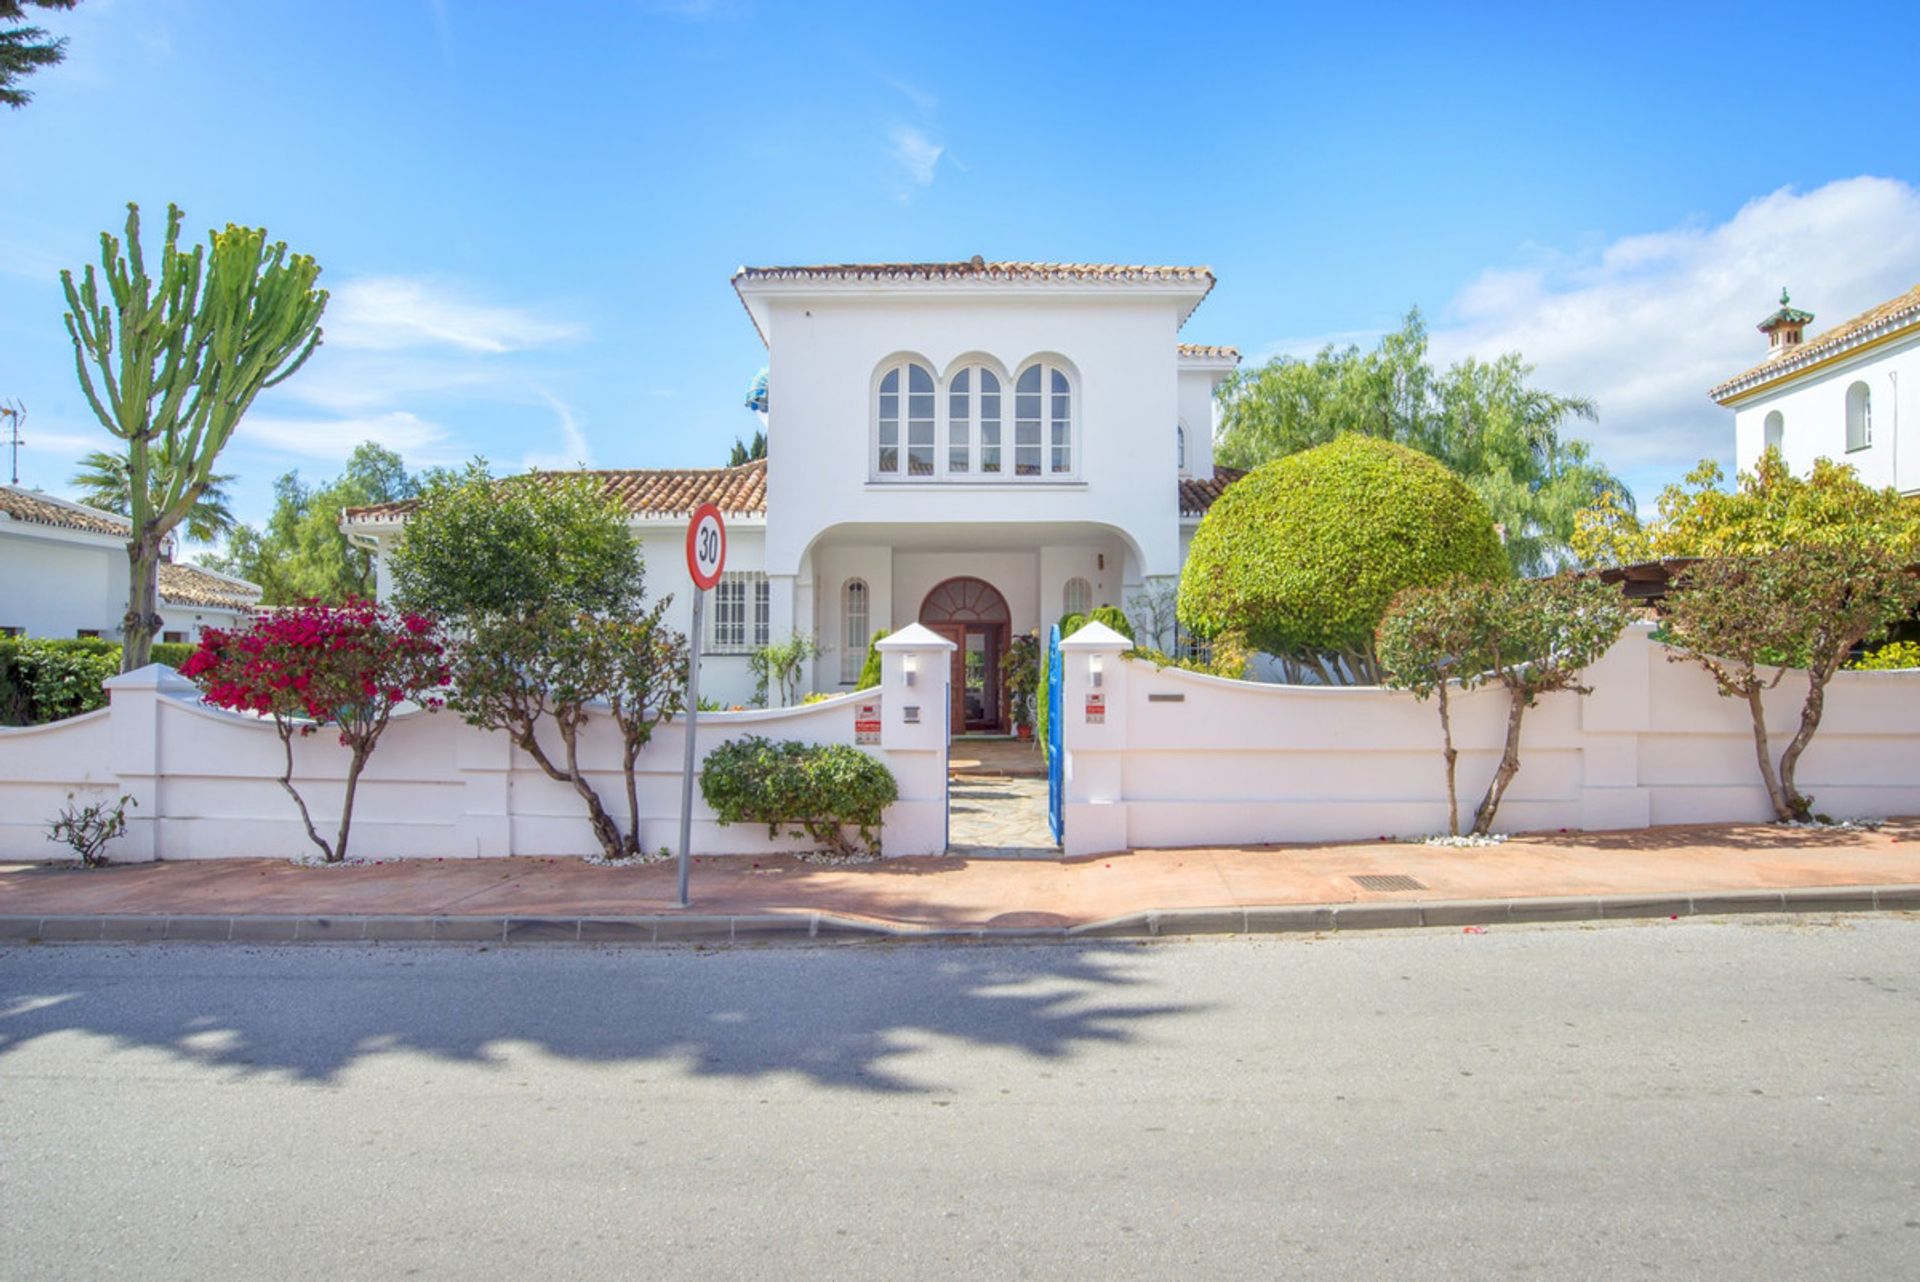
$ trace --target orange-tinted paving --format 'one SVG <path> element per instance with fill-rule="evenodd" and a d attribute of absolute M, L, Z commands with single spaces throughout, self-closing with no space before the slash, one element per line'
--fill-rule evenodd
<path fill-rule="evenodd" d="M 1757 825 L 1671 827 L 1647 831 L 1529 836 L 1484 849 L 1454 849 L 1390 843 L 1136 851 L 1069 860 L 900 859 L 847 867 L 823 867 L 784 857 L 697 858 L 692 877 L 694 911 L 706 914 L 824 912 L 933 927 L 1070 926 L 1143 910 L 1907 884 L 1920 883 L 1920 820 L 1898 820 L 1872 832 L 1812 832 Z M 0 915 L 193 914 L 630 916 L 671 911 L 675 874 L 672 862 L 623 869 L 587 865 L 576 859 L 519 858 L 496 860 L 416 860 L 338 868 L 305 868 L 276 860 L 213 860 L 78 869 L 70 865 L 0 864 Z M 1417 891 L 1367 892 L 1350 879 L 1366 874 L 1404 874 L 1426 887 Z"/>

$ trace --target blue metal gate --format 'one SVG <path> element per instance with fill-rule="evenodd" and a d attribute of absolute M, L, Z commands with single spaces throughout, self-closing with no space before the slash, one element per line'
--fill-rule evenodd
<path fill-rule="evenodd" d="M 1056 624 L 1050 631 L 1047 659 L 1048 668 L 1047 705 L 1048 720 L 1047 739 L 1049 798 L 1048 818 L 1051 834 L 1057 846 L 1063 842 L 1063 681 L 1060 628 Z"/>

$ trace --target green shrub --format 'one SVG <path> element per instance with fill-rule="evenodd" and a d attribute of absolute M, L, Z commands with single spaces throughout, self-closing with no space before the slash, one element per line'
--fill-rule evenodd
<path fill-rule="evenodd" d="M 105 706 L 108 700 L 101 683 L 119 672 L 121 645 L 103 638 L 0 638 L 0 725 L 12 726 L 41 724 L 74 716 Z M 152 648 L 152 660 L 178 669 L 196 647 L 186 643 L 156 643 Z"/>
<path fill-rule="evenodd" d="M 856 689 L 870 689 L 880 686 L 882 679 L 882 659 L 877 647 L 878 642 L 889 634 L 884 628 L 874 632 L 870 640 L 865 659 L 856 683 Z"/>
<path fill-rule="evenodd" d="M 176 642 L 155 642 L 151 648 L 151 661 L 179 670 L 197 647 L 192 643 Z"/>
<path fill-rule="evenodd" d="M 1392 597 L 1408 587 L 1437 585 L 1450 579 L 1497 580 L 1509 576 L 1508 560 L 1486 505 L 1465 482 L 1429 456 L 1385 441 L 1348 434 L 1320 446 L 1259 466 L 1226 490 L 1199 524 L 1181 577 L 1178 610 L 1179 623 L 1201 637 L 1237 630 L 1257 649 L 1294 660 L 1328 681 L 1375 679 L 1374 633 Z"/>
<path fill-rule="evenodd" d="M 700 791 L 722 824 L 744 822 L 765 823 L 773 836 L 786 824 L 793 835 L 809 837 L 822 848 L 843 856 L 859 853 L 846 837 L 843 828 L 853 825 L 874 855 L 881 851 L 879 831 L 884 810 L 898 798 L 897 782 L 877 759 L 848 745 L 818 745 L 748 736 L 719 746 L 703 760 Z"/>
<path fill-rule="evenodd" d="M 1885 671 L 1920 668 L 1920 643 L 1909 641 L 1895 641 L 1866 652 L 1862 657 L 1846 665 L 1849 669 Z"/>

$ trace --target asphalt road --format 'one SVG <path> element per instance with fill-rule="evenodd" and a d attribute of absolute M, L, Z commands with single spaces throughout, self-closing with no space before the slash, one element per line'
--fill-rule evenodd
<path fill-rule="evenodd" d="M 1888 1278 L 1920 1275 L 1920 919 L 1853 917 L 1816 924 L 1712 921 L 1107 946 L 997 947 L 878 946 L 735 952 L 189 947 L 0 949 L 0 1278 L 761 1277 L 1465 1277 Z"/>

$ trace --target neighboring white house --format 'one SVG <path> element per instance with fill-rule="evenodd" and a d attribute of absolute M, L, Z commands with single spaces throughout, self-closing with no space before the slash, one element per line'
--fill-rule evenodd
<path fill-rule="evenodd" d="M 1238 473 L 1213 464 L 1214 390 L 1240 359 L 1234 348 L 1181 345 L 1179 330 L 1215 284 L 1208 268 L 989 262 L 742 268 L 731 281 L 768 350 L 768 459 L 732 469 L 594 472 L 626 509 L 643 548 L 653 592 L 674 592 L 679 627 L 689 620 L 682 540 L 687 515 L 702 501 L 717 502 L 729 522 L 728 572 L 708 603 L 701 686 L 722 700 L 745 701 L 753 689 L 744 656 L 756 647 L 801 633 L 822 645 L 809 685 L 820 692 L 852 690 L 871 634 L 919 621 L 955 642 L 953 731 L 1009 729 L 998 659 L 1014 635 L 1047 626 L 1065 612 L 1127 603 L 1147 585 L 1177 576 L 1199 517 Z M 342 528 L 379 554 L 380 594 L 390 591 L 387 558 L 410 504 L 350 509 Z"/>
<path fill-rule="evenodd" d="M 18 487 L 0 485 L 0 635 L 65 638 L 91 636 L 119 640 L 129 597 L 129 566 L 126 549 L 131 526 L 127 518 Z M 166 562 L 159 567 L 160 641 L 195 642 L 205 629 L 234 627 L 258 604 L 262 591 L 256 585 L 195 566 Z"/>
<path fill-rule="evenodd" d="M 1780 308 L 1758 325 L 1770 340 L 1767 360 L 1711 389 L 1711 398 L 1735 411 L 1736 455 L 1739 468 L 1750 470 L 1766 445 L 1778 446 L 1792 471 L 1803 473 L 1821 456 L 1852 465 L 1866 483 L 1912 493 L 1920 490 L 1920 333 L 1920 285 L 1808 340 L 1804 335 L 1814 316 L 1792 307 L 1783 289 Z"/>

